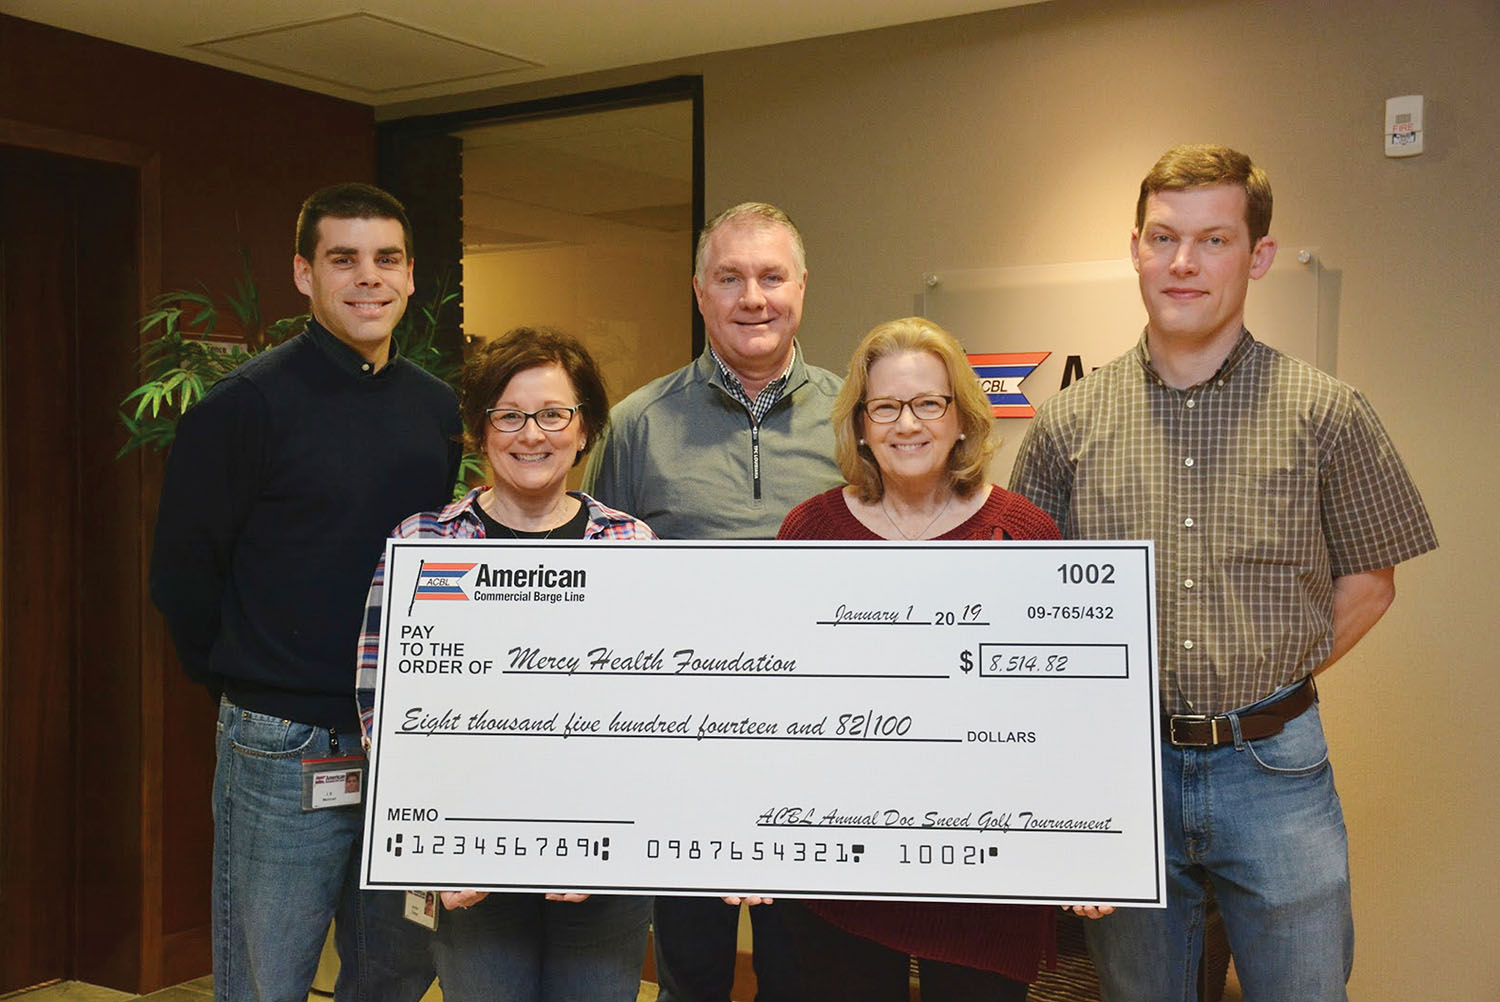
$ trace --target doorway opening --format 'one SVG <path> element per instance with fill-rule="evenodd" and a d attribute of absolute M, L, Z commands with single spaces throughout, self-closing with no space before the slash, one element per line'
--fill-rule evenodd
<path fill-rule="evenodd" d="M 579 337 L 599 361 L 612 401 L 691 360 L 703 348 L 703 332 L 689 284 L 695 237 L 703 222 L 703 142 L 701 77 L 680 78 L 435 117 L 395 121 L 381 127 L 381 182 L 406 202 L 416 235 L 417 303 L 430 302 L 435 289 L 457 294 L 442 308 L 442 335 L 456 352 L 517 326 L 555 326 Z"/>

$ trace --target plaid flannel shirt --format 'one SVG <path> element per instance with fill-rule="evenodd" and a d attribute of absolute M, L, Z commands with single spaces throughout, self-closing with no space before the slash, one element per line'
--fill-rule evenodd
<path fill-rule="evenodd" d="M 385 564 L 383 553 L 375 570 L 368 595 L 357 657 L 356 690 L 364 747 L 369 751 L 374 723 L 374 701 L 383 600 Z M 391 533 L 391 538 L 452 539 L 486 538 L 484 524 L 477 511 L 478 497 L 488 488 L 480 487 L 440 511 L 417 513 L 402 521 Z M 589 517 L 582 538 L 632 541 L 651 540 L 658 538 L 646 524 L 630 515 L 605 506 L 583 492 L 568 492 L 586 505 Z"/>

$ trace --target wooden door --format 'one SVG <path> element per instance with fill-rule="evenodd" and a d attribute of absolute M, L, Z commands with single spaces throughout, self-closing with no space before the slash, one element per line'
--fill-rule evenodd
<path fill-rule="evenodd" d="M 135 380 L 133 321 L 139 305 L 138 178 L 129 167 L 0 146 L 0 970 L 0 993 L 60 977 L 119 983 L 136 976 L 141 951 L 140 520 L 140 464 L 113 461 L 121 440 L 115 406 Z"/>

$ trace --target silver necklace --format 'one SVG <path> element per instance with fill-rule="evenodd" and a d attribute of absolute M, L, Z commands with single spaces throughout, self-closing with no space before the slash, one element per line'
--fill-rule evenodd
<path fill-rule="evenodd" d="M 951 491 L 943 505 L 928 523 L 914 535 L 909 535 L 905 533 L 897 522 L 886 504 L 886 497 L 883 493 L 880 502 L 883 511 L 889 522 L 901 538 L 908 540 L 925 538 L 927 532 L 942 516 L 951 504 L 954 495 Z"/>

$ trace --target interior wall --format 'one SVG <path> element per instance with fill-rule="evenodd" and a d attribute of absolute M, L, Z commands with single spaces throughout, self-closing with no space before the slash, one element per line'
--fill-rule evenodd
<path fill-rule="evenodd" d="M 1500 8 L 1491 0 L 1414 5 L 1397 0 L 1171 2 L 1167 0 L 1060 1 L 881 31 L 726 53 L 386 109 L 382 117 L 475 107 L 687 73 L 705 77 L 708 213 L 748 197 L 780 203 L 806 231 L 810 275 L 802 339 L 813 362 L 841 369 L 858 335 L 878 321 L 913 312 L 923 272 L 955 267 L 1011 266 L 1124 257 L 1140 178 L 1163 149 L 1178 142 L 1221 141 L 1248 151 L 1269 170 L 1277 196 L 1274 230 L 1285 246 L 1314 245 L 1338 278 L 1336 374 L 1367 392 L 1404 455 L 1436 522 L 1443 548 L 1400 569 L 1396 605 L 1364 643 L 1325 678 L 1324 707 L 1350 832 L 1359 946 L 1350 994 L 1363 1000 L 1492 999 L 1500 977 L 1500 917 L 1487 905 L 1500 870 L 1489 836 L 1500 822 L 1496 764 L 1484 726 L 1500 712 L 1496 617 L 1484 611 L 1500 546 L 1484 507 L 1500 490 L 1493 443 L 1500 375 L 1491 329 L 1500 309 L 1500 256 L 1496 253 L 1500 86 Z M 1382 156 L 1383 100 L 1412 92 L 1427 98 L 1427 153 L 1406 161 Z"/>
<path fill-rule="evenodd" d="M 207 288 L 222 295 L 240 275 L 239 246 L 250 248 L 265 316 L 273 318 L 306 311 L 290 280 L 293 228 L 299 203 L 313 189 L 339 180 L 373 180 L 375 163 L 373 116 L 370 108 L 0 15 L 0 144 L 54 143 L 70 151 L 126 146 L 148 162 L 152 180 L 142 255 L 161 288 Z M 135 942 L 135 957 L 111 958 L 107 973 L 99 973 L 99 956 L 76 958 L 75 972 L 122 989 L 149 990 L 209 972 L 210 799 L 215 712 L 202 688 L 188 684 L 176 667 L 158 615 L 143 601 L 129 612 L 137 621 L 140 635 L 103 628 L 89 639 L 100 649 L 140 650 L 105 663 L 109 671 L 139 673 L 139 679 L 111 678 L 94 687 L 101 692 L 137 687 L 142 731 L 137 742 L 102 745 L 119 753 L 114 764 L 138 783 L 140 800 L 132 822 L 140 845 L 138 901 L 112 903 L 121 943 Z M 143 585 L 160 459 L 148 456 L 126 461 L 144 463 L 148 485 L 127 536 L 100 542 L 133 552 L 138 585 Z M 85 327 L 83 345 L 112 340 L 114 348 L 91 353 L 127 364 L 138 335 L 129 324 L 121 329 Z M 89 425 L 109 456 L 124 440 L 123 428 L 109 424 L 120 393 L 98 401 L 103 422 Z M 89 502 L 112 504 L 107 491 Z M 147 293 L 158 291 L 148 275 Z"/>
<path fill-rule="evenodd" d="M 253 255 L 266 313 L 274 318 L 306 310 L 289 277 L 293 227 L 300 201 L 319 186 L 345 180 L 372 180 L 375 172 L 373 113 L 368 107 L 26 21 L 0 14 L 0 117 L 160 150 L 162 169 L 162 287 L 194 287 L 202 281 L 215 290 L 228 289 L 239 272 L 238 246 L 243 242 Z"/>
<path fill-rule="evenodd" d="M 465 258 L 464 333 L 484 341 L 519 325 L 554 325 L 581 338 L 605 373 L 610 400 L 617 401 L 647 381 L 686 363 L 692 358 L 689 314 L 691 299 L 679 279 L 687 259 L 685 234 L 639 231 L 634 243 L 569 245 L 468 254 Z"/>
<path fill-rule="evenodd" d="M 643 384 L 686 363 L 692 356 L 690 310 L 694 308 L 676 279 L 686 258 L 686 233 L 637 232 L 634 242 L 571 244 L 467 254 L 464 259 L 464 333 L 485 341 L 519 325 L 557 327 L 579 338 L 594 357 L 605 380 L 608 399 L 615 403 Z M 578 489 L 585 469 L 581 463 L 569 473 L 568 488 Z"/>

